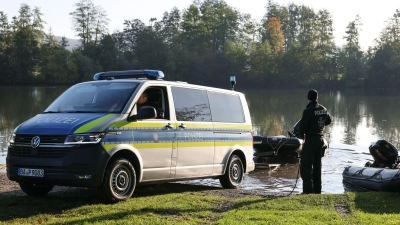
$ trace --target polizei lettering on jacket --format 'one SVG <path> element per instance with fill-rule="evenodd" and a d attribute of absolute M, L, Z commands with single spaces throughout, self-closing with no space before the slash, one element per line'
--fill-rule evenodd
<path fill-rule="evenodd" d="M 59 117 L 57 118 L 46 118 L 38 120 L 37 123 L 57 123 L 72 124 L 78 121 L 80 119 L 78 118 L 69 118 L 63 117 Z"/>
<path fill-rule="evenodd" d="M 315 115 L 322 115 L 327 114 L 327 110 L 317 110 L 319 111 L 315 111 Z"/>

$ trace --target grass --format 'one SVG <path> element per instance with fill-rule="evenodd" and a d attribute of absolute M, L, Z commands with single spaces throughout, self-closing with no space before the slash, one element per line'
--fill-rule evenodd
<path fill-rule="evenodd" d="M 179 184 L 170 184 L 166 185 L 154 185 L 138 187 L 132 198 L 124 202 L 113 204 L 104 204 L 101 199 L 101 193 L 90 189 L 77 188 L 64 192 L 52 192 L 45 197 L 15 196 L 0 194 L 0 224 L 398 224 L 400 220 L 400 214 L 399 193 L 369 192 L 349 192 L 342 194 L 302 195 L 270 198 L 255 196 L 239 196 L 225 195 L 223 190 L 217 188 Z"/>

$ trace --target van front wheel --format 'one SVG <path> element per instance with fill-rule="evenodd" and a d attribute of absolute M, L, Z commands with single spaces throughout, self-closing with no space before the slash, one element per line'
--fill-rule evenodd
<path fill-rule="evenodd" d="M 41 196 L 45 195 L 49 192 L 51 191 L 54 186 L 53 185 L 41 184 L 34 183 L 28 182 L 20 182 L 19 185 L 23 192 L 31 196 Z"/>
<path fill-rule="evenodd" d="M 113 202 L 117 202 L 126 200 L 131 197 L 135 189 L 136 183 L 136 173 L 134 168 L 132 164 L 128 160 L 124 159 L 117 159 L 110 164 L 107 168 L 105 174 L 104 183 L 103 187 L 108 201 Z"/>
<path fill-rule="evenodd" d="M 219 179 L 222 186 L 223 187 L 229 189 L 233 189 L 238 188 L 241 184 L 243 180 L 244 174 L 243 164 L 239 156 L 233 154 L 230 158 L 224 175 Z"/>

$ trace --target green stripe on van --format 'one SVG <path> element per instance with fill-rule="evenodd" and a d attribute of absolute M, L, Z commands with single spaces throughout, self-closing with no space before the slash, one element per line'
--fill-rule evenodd
<path fill-rule="evenodd" d="M 102 117 L 88 123 L 78 128 L 74 133 L 83 133 L 87 132 L 92 129 L 96 126 L 100 124 L 114 115 L 115 114 L 109 114 L 107 115 Z"/>

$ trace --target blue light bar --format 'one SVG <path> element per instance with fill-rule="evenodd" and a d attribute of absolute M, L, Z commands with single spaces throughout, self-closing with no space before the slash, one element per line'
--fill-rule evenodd
<path fill-rule="evenodd" d="M 152 79 L 157 80 L 155 79 L 160 79 L 164 78 L 164 75 L 162 71 L 154 70 L 143 70 L 146 75 L 147 75 L 148 79 Z"/>
<path fill-rule="evenodd" d="M 164 75 L 162 71 L 156 70 L 127 70 L 125 71 L 118 71 L 100 72 L 95 74 L 93 78 L 95 80 L 119 79 L 134 79 L 145 78 L 151 80 L 156 80 L 164 78 Z"/>

